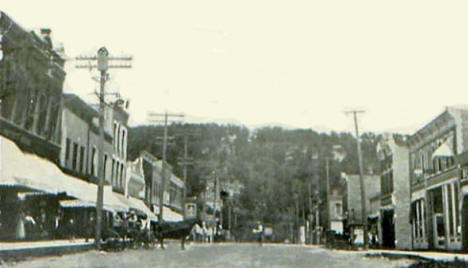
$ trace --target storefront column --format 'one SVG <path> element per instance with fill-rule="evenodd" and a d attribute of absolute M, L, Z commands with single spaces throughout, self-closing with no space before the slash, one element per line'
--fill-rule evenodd
<path fill-rule="evenodd" d="M 445 235 L 445 248 L 448 248 L 450 241 L 450 226 L 449 209 L 448 190 L 448 188 L 450 184 L 446 184 L 442 186 L 443 204 L 443 212 L 445 223 L 444 221 Z"/>
<path fill-rule="evenodd" d="M 451 199 L 452 205 L 452 221 L 453 231 L 452 235 L 455 243 L 457 242 L 457 214 L 455 191 L 455 182 L 451 184 L 451 193 L 452 201 Z"/>
<path fill-rule="evenodd" d="M 426 232 L 425 227 L 426 223 L 426 219 L 424 215 L 425 215 L 425 204 L 424 199 L 423 199 L 419 201 L 419 202 L 421 206 L 421 213 L 420 217 L 422 220 L 422 227 L 421 225 L 422 234 L 421 239 L 422 237 L 422 242 L 425 242 L 426 240 Z"/>
<path fill-rule="evenodd" d="M 420 226 L 420 210 L 419 208 L 420 204 L 420 200 L 416 201 L 416 237 L 418 241 L 421 239 Z"/>

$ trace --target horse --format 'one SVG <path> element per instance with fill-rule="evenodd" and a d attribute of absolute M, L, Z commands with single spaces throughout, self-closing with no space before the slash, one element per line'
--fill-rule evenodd
<path fill-rule="evenodd" d="M 185 243 L 187 236 L 189 236 L 195 224 L 199 224 L 202 222 L 196 218 L 192 218 L 181 221 L 177 222 L 168 222 L 156 223 L 155 233 L 157 238 L 160 242 L 161 248 L 164 248 L 163 244 L 163 240 L 166 238 L 177 239 L 181 239 L 181 249 L 184 250 L 185 248 Z"/>

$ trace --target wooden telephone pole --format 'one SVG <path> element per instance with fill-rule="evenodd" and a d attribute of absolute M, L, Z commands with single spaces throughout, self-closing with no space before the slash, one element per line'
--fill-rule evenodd
<path fill-rule="evenodd" d="M 169 114 L 168 112 L 162 113 L 154 113 L 150 112 L 148 115 L 149 117 L 149 121 L 153 123 L 164 123 L 164 132 L 162 146 L 162 180 L 160 189 L 159 194 L 159 209 L 158 220 L 161 224 L 163 221 L 163 212 L 164 194 L 166 186 L 166 158 L 167 142 L 168 138 L 167 131 L 168 119 L 169 117 L 176 118 L 182 118 L 186 115 L 180 114 Z M 161 248 L 164 248 L 162 238 L 161 240 Z"/>
<path fill-rule="evenodd" d="M 187 192 L 186 187 L 187 189 L 187 166 L 192 165 L 193 165 L 193 158 L 188 157 L 188 140 L 189 136 L 198 136 L 201 134 L 197 133 L 191 133 L 185 132 L 187 133 L 181 133 L 178 135 L 182 135 L 184 139 L 184 156 L 182 157 L 178 157 L 178 164 L 183 166 L 183 180 L 184 184 L 182 202 L 183 210 L 183 214 L 184 220 L 186 217 L 186 209 L 185 205 L 186 205 Z"/>
<path fill-rule="evenodd" d="M 331 211 L 330 202 L 330 187 L 329 168 L 329 159 L 327 156 L 326 161 L 326 200 L 327 214 L 326 212 L 327 218 L 327 230 L 330 230 L 331 228 L 331 216 L 330 209 Z"/>
<path fill-rule="evenodd" d="M 96 211 L 96 221 L 95 244 L 98 249 L 100 248 L 101 236 L 101 231 L 103 200 L 104 180 L 105 182 L 104 173 L 105 175 L 104 158 L 104 125 L 105 101 L 105 83 L 107 79 L 107 71 L 111 68 L 131 68 L 131 64 L 132 56 L 109 56 L 109 52 L 105 47 L 101 47 L 95 56 L 79 56 L 75 58 L 76 62 L 85 61 L 86 63 L 76 65 L 76 68 L 97 69 L 100 73 L 99 109 L 99 134 L 98 167 L 98 185 Z M 121 61 L 121 64 L 109 64 L 109 61 Z"/>
<path fill-rule="evenodd" d="M 363 238 L 365 248 L 368 246 L 367 214 L 366 205 L 366 196 L 365 185 L 363 175 L 363 163 L 361 149 L 359 129 L 358 128 L 357 114 L 361 114 L 365 112 L 361 110 L 352 110 L 344 113 L 348 114 L 353 114 L 355 131 L 357 142 L 357 151 L 358 155 L 359 173 L 360 182 L 361 196 L 361 212 L 363 228 L 363 233 L 364 237 Z"/>

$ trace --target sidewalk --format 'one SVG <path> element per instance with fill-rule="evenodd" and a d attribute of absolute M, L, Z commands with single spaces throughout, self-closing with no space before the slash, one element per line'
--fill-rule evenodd
<path fill-rule="evenodd" d="M 73 241 L 67 240 L 57 240 L 39 241 L 5 242 L 0 242 L 0 259 L 22 258 L 35 256 L 56 255 L 74 252 L 89 250 L 94 248 L 94 240 L 92 239 L 87 242 L 83 239 L 77 239 Z"/>
<path fill-rule="evenodd" d="M 386 250 L 373 249 L 369 250 L 362 251 L 365 255 L 372 256 L 398 257 L 423 260 L 446 261 L 452 261 L 456 259 L 468 262 L 468 254 L 462 253 L 439 252 L 423 251 L 413 251 L 391 250 Z"/>

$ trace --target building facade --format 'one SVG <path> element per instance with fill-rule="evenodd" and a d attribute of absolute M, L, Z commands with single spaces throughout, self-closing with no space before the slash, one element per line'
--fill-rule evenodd
<path fill-rule="evenodd" d="M 148 204 L 150 204 L 155 212 L 159 214 L 159 208 L 160 196 L 163 185 L 163 162 L 148 152 L 146 151 L 141 151 L 140 156 L 142 162 L 145 184 L 145 199 Z M 164 174 L 165 182 L 163 196 L 163 218 L 169 221 L 182 218 L 182 214 L 183 210 L 182 203 L 183 190 L 185 186 L 182 180 L 172 173 L 172 167 L 168 164 L 165 165 Z"/>
<path fill-rule="evenodd" d="M 362 212 L 361 199 L 360 176 L 355 174 L 343 174 L 346 182 L 345 191 L 343 198 L 343 204 L 345 216 L 344 225 L 344 231 L 354 235 L 355 237 L 354 242 L 358 244 L 363 242 L 363 231 Z M 366 193 L 365 198 L 367 215 L 370 215 L 371 211 L 371 206 L 370 202 L 371 198 L 379 194 L 380 192 L 380 178 L 376 175 L 363 175 L 364 182 Z"/>
<path fill-rule="evenodd" d="M 141 156 L 133 161 L 128 161 L 126 167 L 126 177 L 125 196 L 130 196 L 141 199 L 145 200 L 145 179 L 143 169 L 143 161 Z"/>
<path fill-rule="evenodd" d="M 344 220 L 343 213 L 343 188 L 340 184 L 330 188 L 330 196 L 329 200 L 330 204 L 329 206 L 329 210 L 330 230 L 334 231 L 337 233 L 342 234 L 343 232 L 343 218 Z"/>
<path fill-rule="evenodd" d="M 58 53 L 59 49 L 55 47 L 51 40 L 51 29 L 42 29 L 40 33 L 25 30 L 4 13 L 0 11 L 0 34 L 0 48 L 2 57 L 0 59 L 0 85 L 1 89 L 0 97 L 1 103 L 0 134 L 14 141 L 20 148 L 47 158 L 58 164 L 60 149 L 60 121 L 63 85 L 66 74 L 64 70 L 64 58 Z"/>
<path fill-rule="evenodd" d="M 449 106 L 446 110 L 415 133 L 409 138 L 410 158 L 411 210 L 412 238 L 414 248 L 423 249 L 452 249 L 457 250 L 462 248 L 462 243 L 466 243 L 467 237 L 462 234 L 462 216 L 467 208 L 463 206 L 464 202 L 463 193 L 468 192 L 468 186 L 460 183 L 464 181 L 463 164 L 456 160 L 468 151 L 468 110 Z"/>
<path fill-rule="evenodd" d="M 98 180 L 99 160 L 98 162 L 99 144 L 99 128 L 98 121 L 99 113 L 94 107 L 88 104 L 76 95 L 72 94 L 64 94 L 63 110 L 61 118 L 61 131 L 62 135 L 60 159 L 60 165 L 65 172 L 72 175 L 97 184 Z M 112 128 L 117 113 L 106 111 L 105 117 L 104 140 L 104 176 L 106 185 L 111 185 L 114 191 L 122 193 L 124 192 L 126 178 L 125 175 L 125 165 L 121 163 L 123 161 L 121 157 L 126 158 L 126 143 L 121 142 L 121 138 Z M 120 111 L 121 107 L 116 107 L 110 106 L 109 109 Z M 116 143 L 125 144 L 125 147 L 117 148 Z M 124 117 L 122 124 L 126 124 L 126 120 Z"/>
<path fill-rule="evenodd" d="M 382 230 L 386 230 L 381 235 L 381 245 L 387 248 L 408 249 L 412 249 L 411 236 L 411 228 L 409 216 L 410 214 L 410 195 L 409 172 L 409 154 L 408 143 L 405 137 L 393 134 L 385 134 L 377 146 L 377 154 L 381 165 L 380 186 L 381 195 L 380 202 L 381 207 L 380 211 L 379 220 Z"/>

